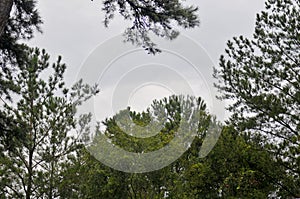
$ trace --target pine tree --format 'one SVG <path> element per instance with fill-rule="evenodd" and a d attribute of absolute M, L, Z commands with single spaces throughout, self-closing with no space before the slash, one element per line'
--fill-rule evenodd
<path fill-rule="evenodd" d="M 226 55 L 222 55 L 220 59 L 220 69 L 215 70 L 215 76 L 219 81 L 217 86 L 222 94 L 221 98 L 231 100 L 232 104 L 228 107 L 232 114 L 230 121 L 240 132 L 245 131 L 250 133 L 255 138 L 257 134 L 264 139 L 264 145 L 268 151 L 272 153 L 277 160 L 278 166 L 284 167 L 287 175 L 287 179 L 278 179 L 278 183 L 284 197 L 291 196 L 299 196 L 300 178 L 300 99 L 300 15 L 300 2 L 297 0 L 266 0 L 266 9 L 257 15 L 253 39 L 249 39 L 242 36 L 235 38 L 227 43 Z"/>
<path fill-rule="evenodd" d="M 59 180 L 60 170 L 60 164 L 65 160 L 67 155 L 73 153 L 80 144 L 78 139 L 73 135 L 76 130 L 77 121 L 75 116 L 76 108 L 83 100 L 87 99 L 98 92 L 96 87 L 91 87 L 83 84 L 81 80 L 71 89 L 67 89 L 64 84 L 63 75 L 67 66 L 61 63 L 61 56 L 52 66 L 52 71 L 50 70 L 49 56 L 44 50 L 34 49 L 28 49 L 26 52 L 27 58 L 21 66 L 15 72 L 14 80 L 18 86 L 19 94 L 14 96 L 12 102 L 8 101 L 3 101 L 4 105 L 1 109 L 4 118 L 11 118 L 14 122 L 9 127 L 9 131 L 3 133 L 0 137 L 0 146 L 1 150 L 0 159 L 1 164 L 0 169 L 1 178 L 0 179 L 0 196 L 6 198 L 58 198 L 58 189 L 56 186 Z"/>
<path fill-rule="evenodd" d="M 171 40 L 177 37 L 179 33 L 175 26 L 186 28 L 192 28 L 199 25 L 198 17 L 196 13 L 199 8 L 192 6 L 183 6 L 182 1 L 178 0 L 167 1 L 161 0 L 140 1 L 136 0 L 105 0 L 103 9 L 106 15 L 104 23 L 107 26 L 110 21 L 114 16 L 116 11 L 126 20 L 130 20 L 133 24 L 124 32 L 125 40 L 144 47 L 148 52 L 154 54 L 160 51 L 150 39 L 149 33 L 153 33 L 157 36 L 166 38 Z"/>
<path fill-rule="evenodd" d="M 9 98 L 8 92 L 13 91 L 17 92 L 12 76 L 14 68 L 18 65 L 22 65 L 24 60 L 25 52 L 26 48 L 24 44 L 20 43 L 20 40 L 24 39 L 28 39 L 32 38 L 35 30 L 40 31 L 40 26 L 42 22 L 38 13 L 36 7 L 35 1 L 31 0 L 21 1 L 23 0 L 5 0 L 0 2 L 0 12 L 0 96 L 3 98 Z"/>

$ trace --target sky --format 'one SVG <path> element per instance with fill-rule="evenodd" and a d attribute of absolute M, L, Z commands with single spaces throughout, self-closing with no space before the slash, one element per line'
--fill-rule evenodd
<path fill-rule="evenodd" d="M 67 84 L 71 85 L 82 75 L 88 83 L 98 82 L 100 87 L 100 97 L 94 99 L 93 109 L 98 118 L 106 117 L 129 105 L 134 106 L 138 110 L 145 109 L 152 99 L 174 94 L 180 94 L 184 91 L 203 97 L 210 107 L 212 112 L 223 120 L 224 116 L 224 104 L 215 101 L 212 83 L 212 66 L 217 67 L 220 55 L 224 53 L 227 40 L 240 35 L 251 37 L 254 27 L 256 14 L 264 8 L 264 0 L 189 0 L 184 3 L 199 6 L 200 27 L 190 30 L 181 30 L 181 35 L 177 40 L 170 42 L 158 40 L 159 47 L 165 50 L 163 55 L 149 57 L 143 50 L 136 50 L 134 46 L 122 43 L 121 35 L 128 24 L 118 17 L 113 20 L 108 29 L 103 24 L 104 15 L 101 0 L 44 0 L 38 2 L 38 8 L 44 22 L 42 26 L 43 34 L 37 34 L 28 44 L 46 49 L 53 59 L 61 54 L 68 68 L 65 76 Z"/>

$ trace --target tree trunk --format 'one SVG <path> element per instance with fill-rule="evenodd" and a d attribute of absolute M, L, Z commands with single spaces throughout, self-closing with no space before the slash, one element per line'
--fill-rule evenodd
<path fill-rule="evenodd" d="M 0 0 L 0 37 L 1 37 L 4 31 L 4 29 L 9 18 L 13 3 L 13 0 Z"/>

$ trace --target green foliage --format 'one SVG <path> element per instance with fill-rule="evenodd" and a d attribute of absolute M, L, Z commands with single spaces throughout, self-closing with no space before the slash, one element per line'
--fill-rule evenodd
<path fill-rule="evenodd" d="M 164 37 L 168 39 L 172 39 L 176 38 L 179 33 L 175 28 L 175 24 L 184 28 L 192 28 L 199 25 L 199 21 L 196 12 L 198 10 L 197 7 L 191 6 L 183 6 L 181 1 L 177 0 L 168 1 L 160 0 L 141 1 L 133 0 L 105 0 L 103 3 L 103 9 L 106 15 L 104 23 L 107 26 L 117 11 L 125 20 L 130 20 L 132 23 L 131 27 L 127 28 L 124 34 L 126 38 L 125 41 L 128 41 L 138 45 L 144 47 L 149 53 L 154 54 L 161 51 L 157 47 L 151 40 L 148 33 L 153 33 L 160 37 Z"/>
<path fill-rule="evenodd" d="M 21 39 L 28 39 L 32 38 L 35 30 L 41 31 L 40 26 L 42 22 L 39 14 L 36 9 L 36 2 L 33 0 L 28 0 L 24 1 L 20 0 L 12 0 L 11 2 L 12 4 L 10 12 L 11 12 L 9 17 L 4 26 L 2 34 L 0 36 L 0 58 L 1 68 L 7 67 L 8 63 L 22 62 L 23 58 L 19 56 L 22 49 L 22 44 L 16 43 Z"/>
<path fill-rule="evenodd" d="M 268 151 L 272 152 L 280 165 L 285 167 L 289 179 L 286 185 L 282 185 L 283 192 L 295 197 L 299 195 L 300 175 L 300 138 L 299 134 L 300 130 L 300 77 L 300 36 L 299 32 L 300 28 L 300 20 L 299 16 L 300 8 L 300 2 L 296 0 L 268 0 L 266 3 L 266 10 L 257 15 L 256 21 L 255 32 L 252 39 L 245 38 L 241 36 L 228 42 L 226 52 L 227 56 L 221 56 L 220 61 L 220 69 L 215 71 L 215 75 L 219 82 L 217 86 L 222 94 L 221 98 L 225 99 L 229 99 L 233 102 L 228 108 L 233 113 L 229 121 L 241 131 L 251 131 L 253 136 L 258 133 L 265 138 L 262 145 L 264 145 Z"/>
<path fill-rule="evenodd" d="M 71 90 L 66 88 L 63 81 L 63 77 L 66 67 L 61 61 L 60 57 L 52 66 L 53 75 L 47 76 L 49 68 L 49 55 L 36 49 L 31 49 L 19 41 L 32 38 L 35 31 L 41 32 L 40 26 L 42 22 L 36 7 L 36 2 L 32 0 L 8 0 L 2 2 L 0 12 L 4 10 L 2 5 L 6 4 L 5 13 L 0 13 L 0 97 L 2 105 L 0 111 L 0 198 L 83 198 L 120 198 L 132 195 L 142 198 L 141 189 L 145 197 L 152 188 L 150 182 L 146 190 L 142 185 L 145 179 L 138 176 L 125 174 L 111 170 L 97 162 L 84 151 L 76 138 L 71 134 L 79 127 L 79 134 L 84 132 L 88 129 L 87 124 L 90 119 L 90 114 L 80 116 L 78 122 L 75 117 L 76 107 L 96 93 L 98 88 L 85 85 L 80 81 L 74 85 Z M 199 24 L 196 14 L 197 8 L 191 6 L 186 8 L 178 1 L 167 2 L 155 1 L 145 2 L 144 1 L 104 1 L 103 9 L 106 13 L 105 26 L 116 10 L 125 18 L 132 21 L 133 25 L 125 31 L 126 40 L 143 47 L 150 53 L 160 52 L 150 39 L 149 34 L 151 32 L 158 36 L 174 39 L 178 34 L 172 24 L 186 28 L 192 28 Z M 132 113 L 135 122 L 141 126 L 146 125 L 149 120 L 148 114 L 144 113 L 141 115 Z M 164 192 L 160 186 L 156 186 L 155 191 L 151 192 L 153 197 L 157 190 L 161 193 L 158 198 L 162 197 Z M 166 129 L 173 129 L 175 122 L 169 122 Z M 86 184 L 78 184 L 82 179 L 86 179 Z M 164 138 L 165 143 L 170 138 Z M 140 195 L 136 196 L 137 190 Z"/>
<path fill-rule="evenodd" d="M 188 150 L 176 161 L 162 169 L 145 173 L 125 173 L 109 168 L 94 158 L 84 149 L 78 151 L 77 155 L 70 157 L 68 162 L 64 168 L 61 191 L 73 198 L 150 198 L 225 198 L 266 198 L 275 193 L 278 187 L 278 179 L 282 178 L 285 173 L 282 167 L 278 167 L 272 156 L 268 152 L 264 151 L 262 147 L 247 136 L 241 135 L 231 127 L 224 127 L 221 135 L 216 145 L 206 158 L 199 157 L 199 151 L 202 145 L 207 127 L 205 120 L 211 120 L 210 116 L 206 113 L 199 124 L 199 132 Z M 114 143 L 129 150 L 134 149 L 147 148 L 147 144 L 137 147 L 136 140 L 132 138 L 128 140 L 121 136 L 114 135 L 110 137 Z M 123 134 L 116 123 L 111 122 L 118 114 L 112 118 L 108 119 L 105 123 L 107 127 L 106 133 Z M 171 103 L 175 96 L 168 99 L 154 102 L 153 104 L 162 103 L 167 110 L 175 110 L 175 112 L 181 112 L 176 108 L 176 103 Z M 130 112 L 133 118 L 138 115 L 144 115 L 134 112 Z M 176 119 L 171 117 L 168 123 Z M 171 131 L 166 131 L 164 137 Z M 108 158 L 114 158 L 112 153 Z M 154 141 L 147 139 L 148 142 Z"/>
<path fill-rule="evenodd" d="M 91 113 L 75 118 L 76 108 L 98 92 L 97 86 L 91 87 L 79 81 L 70 90 L 64 86 L 63 75 L 66 69 L 59 56 L 55 64 L 49 65 L 49 56 L 44 50 L 32 49 L 19 43 L 20 39 L 31 39 L 35 30 L 40 31 L 41 20 L 36 9 L 35 1 L 12 0 L 12 11 L 0 36 L 0 198 L 152 198 L 264 198 L 279 197 L 284 198 L 299 197 L 300 177 L 300 108 L 300 30 L 300 4 L 298 0 L 266 0 L 266 10 L 257 15 L 255 30 L 252 40 L 241 36 L 228 42 L 226 52 L 220 59 L 220 69 L 216 69 L 214 75 L 220 82 L 216 85 L 222 94 L 221 99 L 230 99 L 232 103 L 228 108 L 232 114 L 220 137 L 209 132 L 222 127 L 207 111 L 205 103 L 199 98 L 176 96 L 154 101 L 148 110 L 140 113 L 127 109 L 104 121 L 105 131 L 98 129 L 92 144 L 97 144 L 97 135 L 105 136 L 105 141 L 131 152 L 142 154 L 158 150 L 168 145 L 181 132 L 180 136 L 187 138 L 190 131 L 196 129 L 194 142 L 174 143 L 178 150 L 182 148 L 187 149 L 178 159 L 162 169 L 146 173 L 127 173 L 115 170 L 99 162 L 81 143 L 89 140 Z M 125 0 L 105 0 L 102 6 L 106 15 L 105 22 L 106 27 L 117 11 L 126 20 L 132 21 L 132 25 L 124 32 L 125 40 L 143 47 L 150 53 L 156 54 L 159 50 L 150 38 L 151 34 L 173 40 L 178 34 L 177 27 L 191 28 L 200 24 L 196 15 L 197 8 L 192 6 L 185 7 L 180 0 L 170 1 L 155 0 L 147 1 Z M 217 144 L 207 156 L 202 157 L 206 152 L 199 153 L 203 147 L 214 145 L 218 138 Z M 163 155 L 155 160 L 148 160 L 153 162 L 167 161 L 169 157 Z M 111 154 L 108 158 L 113 159 L 119 155 L 110 150 Z M 126 163 L 130 164 L 132 159 L 128 158 Z M 200 110 L 194 118 L 195 110 Z"/>
<path fill-rule="evenodd" d="M 272 159 L 272 156 L 263 150 L 255 143 L 240 135 L 231 127 L 224 127 L 221 135 L 216 145 L 209 155 L 197 163 L 195 163 L 187 170 L 186 174 L 187 186 L 185 189 L 193 191 L 189 192 L 188 198 L 266 198 L 276 190 L 276 184 L 272 182 L 272 175 L 282 172 L 278 168 L 274 167 L 275 163 Z"/>
<path fill-rule="evenodd" d="M 114 118 L 106 119 L 103 123 L 106 127 L 105 135 L 110 139 L 112 143 L 117 145 L 125 150 L 140 153 L 144 153 L 160 149 L 166 145 L 174 138 L 175 134 L 178 130 L 179 126 L 183 124 L 183 120 L 189 117 L 185 117 L 185 115 L 189 115 L 194 110 L 200 111 L 201 116 L 201 121 L 197 121 L 197 125 L 201 122 L 201 127 L 206 125 L 208 118 L 206 118 L 206 107 L 201 98 L 197 99 L 190 97 L 186 99 L 182 96 L 173 96 L 160 100 L 154 100 L 151 106 L 151 112 L 149 108 L 146 112 L 138 113 L 130 111 L 130 109 L 122 111 L 113 117 Z M 141 134 L 145 136 L 145 138 L 141 138 Z M 149 124 L 151 120 L 154 124 Z"/>
<path fill-rule="evenodd" d="M 134 112 L 130 112 L 130 109 L 122 111 L 112 118 L 105 121 L 106 128 L 105 132 L 97 131 L 92 143 L 89 146 L 89 150 L 94 156 L 105 164 L 122 171 L 137 173 L 159 169 L 168 165 L 180 157 L 187 149 L 191 144 L 195 136 L 204 137 L 208 126 L 210 119 L 206 111 L 206 107 L 201 98 L 178 96 L 172 96 L 159 101 L 154 101 L 151 105 L 151 109 L 146 112 L 140 114 Z M 148 123 L 149 117 L 151 121 L 147 126 L 140 126 L 134 123 L 137 119 L 141 120 L 140 115 L 144 115 L 145 119 Z"/>
<path fill-rule="evenodd" d="M 41 31 L 40 26 L 42 22 L 38 13 L 36 9 L 36 5 L 35 1 L 31 0 L 8 0 L 3 2 L 3 7 L 7 7 L 8 14 L 11 14 L 7 16 L 2 16 L 5 14 L 1 12 L 1 20 L 5 21 L 1 25 L 0 30 L 2 30 L 0 36 L 0 97 L 9 97 L 9 92 L 12 91 L 17 92 L 16 86 L 13 80 L 13 73 L 16 65 L 22 65 L 26 59 L 26 52 L 27 48 L 24 44 L 20 44 L 20 39 L 29 39 L 33 37 L 34 30 Z M 3 18 L 7 17 L 7 20 L 3 19 Z"/>
<path fill-rule="evenodd" d="M 126 176 L 127 174 L 120 172 L 115 171 L 105 166 L 90 155 L 88 151 L 82 146 L 76 153 L 68 156 L 68 160 L 63 163 L 60 178 L 58 189 L 61 198 L 91 198 L 105 198 L 109 199 L 118 198 L 127 198 L 128 194 Z"/>
<path fill-rule="evenodd" d="M 162 198 L 167 194 L 175 182 L 179 182 L 181 170 L 191 164 L 191 156 L 199 157 L 199 148 L 202 146 L 200 140 L 202 140 L 211 118 L 206 111 L 206 106 L 201 98 L 177 96 L 171 96 L 171 97 L 153 101 L 151 108 L 145 112 L 139 113 L 132 111 L 129 109 L 122 111 L 104 122 L 106 126 L 105 134 L 110 142 L 119 146 L 126 150 L 141 153 L 145 153 L 160 149 L 170 142 L 174 137 L 175 133 L 179 127 L 180 121 L 187 117 L 183 115 L 190 115 L 194 111 L 199 110 L 200 119 L 195 124 L 198 130 L 196 136 L 198 137 L 197 142 L 191 143 L 177 143 L 186 145 L 191 144 L 193 147 L 193 152 L 188 152 L 181 158 L 170 165 L 160 170 L 146 173 L 135 173 L 137 174 L 125 173 L 111 169 L 99 162 L 84 150 L 79 152 L 76 157 L 71 157 L 65 169 L 63 180 L 63 184 L 69 184 L 71 189 L 76 189 L 71 186 L 77 187 L 75 198 L 93 198 L 94 194 L 99 194 L 98 197 L 113 198 L 119 198 L 119 193 L 121 198 Z M 158 122 L 162 121 L 163 129 L 151 129 L 156 135 L 144 138 L 138 138 L 132 135 L 128 135 L 127 132 L 134 132 L 139 129 L 132 126 L 132 122 L 127 120 L 132 120 L 137 124 L 149 124 L 149 118 Z M 121 154 L 113 154 L 111 151 L 109 156 L 105 158 L 117 159 L 113 156 Z M 87 179 L 82 182 L 77 180 L 76 176 L 80 176 L 81 179 Z M 88 161 L 81 161 L 83 157 L 88 158 Z M 92 181 L 99 176 L 100 180 Z M 167 161 L 165 160 L 151 160 L 154 161 Z M 162 120 L 165 116 L 168 120 Z M 97 143 L 97 134 L 95 139 Z M 109 193 L 114 195 L 105 195 Z M 125 115 L 129 111 L 129 115 Z M 103 154 L 103 151 L 98 152 Z M 163 158 L 164 156 L 158 157 Z"/>
<path fill-rule="evenodd" d="M 1 164 L 0 171 L 1 174 L 0 183 L 1 188 L 0 195 L 6 198 L 53 198 L 58 197 L 56 186 L 58 182 L 60 173 L 60 164 L 65 160 L 66 156 L 78 148 L 78 142 L 75 137 L 71 135 L 76 126 L 75 112 L 79 102 L 98 92 L 96 88 L 83 89 L 79 86 L 75 86 L 70 90 L 64 86 L 63 75 L 66 68 L 65 64 L 61 63 L 60 56 L 52 66 L 52 75 L 46 75 L 49 67 L 49 55 L 37 49 L 29 49 L 26 52 L 27 58 L 21 66 L 15 72 L 15 81 L 18 86 L 19 94 L 13 97 L 15 102 L 3 101 L 4 105 L 1 109 L 4 118 L 12 118 L 13 125 L 6 124 L 7 131 L 0 135 L 0 143 L 1 153 L 0 160 Z M 81 96 L 76 94 L 84 92 Z M 82 85 L 81 81 L 76 85 Z"/>

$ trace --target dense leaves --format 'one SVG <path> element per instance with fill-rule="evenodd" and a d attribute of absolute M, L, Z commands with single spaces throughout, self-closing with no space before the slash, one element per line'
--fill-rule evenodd
<path fill-rule="evenodd" d="M 70 157 L 68 162 L 65 165 L 62 180 L 63 187 L 61 191 L 72 198 L 92 198 L 97 197 L 114 198 L 184 198 L 265 198 L 273 196 L 278 187 L 277 181 L 284 176 L 284 171 L 282 167 L 278 167 L 270 154 L 263 149 L 260 145 L 250 139 L 246 136 L 242 136 L 231 127 L 224 127 L 221 135 L 215 147 L 207 157 L 203 158 L 199 157 L 199 151 L 203 143 L 203 138 L 202 136 L 205 131 L 200 131 L 188 150 L 177 160 L 164 168 L 152 172 L 131 174 L 114 170 L 104 165 L 97 160 L 85 149 L 78 151 L 77 155 Z M 117 143 L 128 149 L 133 148 L 138 145 L 129 142 L 125 139 L 119 137 L 114 139 L 119 141 Z M 110 129 L 117 124 L 109 123 Z M 112 154 L 106 158 L 114 158 Z"/>

